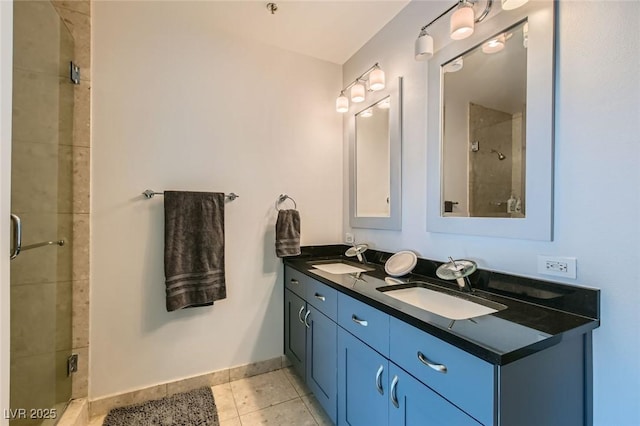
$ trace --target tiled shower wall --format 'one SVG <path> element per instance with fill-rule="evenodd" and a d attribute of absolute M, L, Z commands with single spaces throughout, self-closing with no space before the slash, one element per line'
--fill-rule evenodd
<path fill-rule="evenodd" d="M 85 398 L 88 394 L 89 320 L 89 289 L 90 193 L 90 125 L 91 53 L 91 2 L 87 0 L 51 0 L 54 6 L 72 35 L 74 40 L 74 61 L 81 69 L 80 84 L 74 87 L 73 153 L 72 204 L 73 220 L 72 273 L 72 350 L 79 355 L 78 372 L 73 376 L 72 389 L 72 398 Z"/>

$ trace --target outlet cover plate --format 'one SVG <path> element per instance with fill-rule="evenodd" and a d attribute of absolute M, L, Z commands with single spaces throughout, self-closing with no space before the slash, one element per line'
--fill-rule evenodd
<path fill-rule="evenodd" d="M 573 279 L 577 279 L 577 259 L 573 257 L 548 256 L 540 255 L 537 258 L 537 270 L 540 274 L 556 276 Z"/>

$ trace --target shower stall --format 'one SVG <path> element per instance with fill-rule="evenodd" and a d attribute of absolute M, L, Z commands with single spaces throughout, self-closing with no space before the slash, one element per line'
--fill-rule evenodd
<path fill-rule="evenodd" d="M 5 410 L 12 426 L 54 424 L 61 415 L 72 394 L 71 374 L 76 360 L 72 353 L 73 215 L 73 194 L 74 148 L 73 144 L 74 96 L 74 83 L 70 77 L 74 40 L 66 24 L 50 1 L 18 1 L 14 3 L 13 90 L 11 189 L 12 235 L 10 273 L 10 410 Z"/>

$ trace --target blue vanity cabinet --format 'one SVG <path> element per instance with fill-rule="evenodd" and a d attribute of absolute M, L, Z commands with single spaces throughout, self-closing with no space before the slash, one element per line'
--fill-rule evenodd
<path fill-rule="evenodd" d="M 494 424 L 494 409 L 496 402 L 496 370 L 495 366 L 406 323 L 395 318 L 390 318 L 390 359 L 421 382 L 486 425 Z"/>
<path fill-rule="evenodd" d="M 389 363 L 387 359 L 345 330 L 339 326 L 338 333 L 338 425 L 367 426 L 386 425 L 388 421 L 389 408 L 388 367 Z"/>
<path fill-rule="evenodd" d="M 285 309 L 284 352 L 295 370 L 301 377 L 305 377 L 306 367 L 306 335 L 307 329 L 304 322 L 304 316 L 306 313 L 306 302 L 301 298 L 288 289 L 285 289 L 285 295 L 284 299 L 285 305 Z"/>
<path fill-rule="evenodd" d="M 308 314 L 306 322 L 310 326 L 307 330 L 306 365 L 306 383 L 333 422 L 336 423 L 337 407 L 337 324 L 314 307 L 308 304 Z"/>
<path fill-rule="evenodd" d="M 389 394 L 390 403 L 389 410 L 389 425 L 398 426 L 426 426 L 430 425 L 465 426 L 480 426 L 481 424 L 453 405 L 390 361 L 389 380 Z"/>
<path fill-rule="evenodd" d="M 337 325 L 335 321 L 337 314 L 337 291 L 316 280 L 288 267 L 285 267 L 285 309 L 284 352 L 299 377 L 303 379 L 327 414 L 335 424 L 337 417 Z"/>

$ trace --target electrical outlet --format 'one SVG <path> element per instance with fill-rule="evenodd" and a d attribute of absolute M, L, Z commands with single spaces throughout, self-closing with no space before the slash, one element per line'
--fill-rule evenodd
<path fill-rule="evenodd" d="M 538 273 L 548 275 L 558 276 L 566 278 L 577 279 L 577 259 L 574 257 L 568 257 L 546 256 L 539 255 L 537 258 L 538 262 Z"/>
<path fill-rule="evenodd" d="M 349 244 L 353 244 L 354 242 L 354 235 L 351 233 L 345 233 L 345 242 Z"/>

